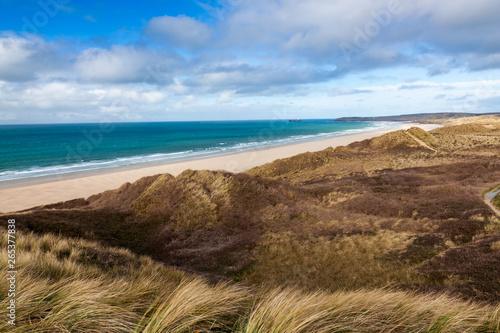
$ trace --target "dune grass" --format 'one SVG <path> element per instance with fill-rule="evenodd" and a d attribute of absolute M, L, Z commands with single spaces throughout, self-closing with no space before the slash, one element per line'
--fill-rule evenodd
<path fill-rule="evenodd" d="M 90 198 L 52 205 L 17 216 L 17 326 L 13 327 L 0 320 L 0 332 L 305 332 L 500 332 L 500 315 L 498 273 L 500 258 L 500 219 L 492 215 L 479 197 L 482 190 L 500 176 L 498 164 L 499 124 L 486 119 L 482 126 L 461 126 L 429 133 L 414 129 L 408 131 L 439 151 L 435 154 L 424 149 L 402 131 L 343 147 L 299 155 L 250 170 L 251 175 L 189 170 L 177 177 L 157 175 Z M 209 284 L 203 279 L 160 264 L 138 254 L 147 254 L 170 265 L 176 265 L 190 272 L 207 272 L 233 278 L 253 287 L 230 283 Z M 0 279 L 6 280 L 7 262 L 5 230 L 0 229 Z M 0 283 L 0 317 L 5 318 L 7 284 Z M 398 291 L 411 289 L 437 291 L 433 294 Z M 52 231 L 70 237 L 87 237 L 82 240 L 47 234 Z M 126 246 L 129 250 L 99 245 Z M 493 201 L 500 206 L 500 194 Z"/>
<path fill-rule="evenodd" d="M 383 287 L 393 283 L 400 284 L 410 284 L 418 282 L 418 277 L 412 273 L 411 266 L 394 262 L 385 257 L 392 251 L 402 249 L 407 245 L 409 236 L 404 233 L 397 233 L 389 231 L 381 231 L 374 235 L 361 235 L 340 236 L 330 239 L 323 237 L 310 237 L 299 239 L 288 234 L 274 235 L 261 244 L 257 250 L 258 255 L 256 264 L 250 268 L 243 277 L 243 281 L 256 285 L 266 283 L 275 286 L 297 286 L 311 290 L 320 289 L 332 291 L 341 290 L 355 290 L 361 288 L 372 288 Z"/>
<path fill-rule="evenodd" d="M 368 291 L 362 290 L 351 292 L 337 292 L 330 294 L 317 292 L 313 293 L 305 293 L 291 289 L 267 291 L 254 306 L 242 331 L 247 333 L 266 332 L 289 332 L 293 333 L 306 332 L 496 332 L 499 328 L 499 313 L 500 307 L 492 308 L 490 313 L 485 313 L 483 307 L 454 300 L 445 296 L 419 296 L 402 292 L 392 292 L 380 289 Z"/>
<path fill-rule="evenodd" d="M 328 292 L 309 292 L 294 288 L 270 288 L 249 289 L 235 284 L 209 285 L 203 280 L 156 263 L 146 257 L 137 256 L 126 250 L 104 247 L 96 243 L 65 238 L 48 234 L 40 236 L 18 232 L 17 326 L 13 327 L 4 320 L 0 322 L 0 331 L 5 332 L 212 332 L 273 332 L 277 333 L 326 332 L 498 332 L 500 328 L 500 307 L 469 303 L 445 296 L 420 296 L 405 292 L 396 292 L 382 289 Z M 7 285 L 0 284 L 0 307 L 5 317 Z M 7 258 L 3 250 L 0 259 L 0 279 L 6 279 Z M 0 246 L 5 247 L 7 237 L 1 237 Z"/>
<path fill-rule="evenodd" d="M 195 330 L 206 331 L 225 328 L 226 323 L 234 323 L 241 314 L 242 305 L 247 297 L 243 289 L 235 286 L 219 285 L 211 287 L 201 280 L 156 263 L 146 257 L 139 257 L 126 250 L 103 247 L 96 243 L 64 238 L 48 234 L 41 236 L 18 233 L 17 252 L 17 324 L 14 329 L 4 321 L 0 322 L 0 332 L 177 332 Z M 4 282 L 7 277 L 7 256 L 3 250 L 0 260 L 0 277 Z M 7 305 L 7 284 L 1 284 L 0 305 L 3 312 Z M 0 245 L 6 249 L 6 237 L 1 237 Z"/>

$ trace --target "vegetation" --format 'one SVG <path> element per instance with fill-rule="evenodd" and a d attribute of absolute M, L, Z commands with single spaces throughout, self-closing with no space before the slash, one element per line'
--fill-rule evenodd
<path fill-rule="evenodd" d="M 500 193 L 498 194 L 492 199 L 492 203 L 497 207 L 500 209 Z"/>
<path fill-rule="evenodd" d="M 429 132 L 416 128 L 394 132 L 369 140 L 276 161 L 239 174 L 188 170 L 178 176 L 155 175 L 91 197 L 39 207 L 2 217 L 15 219 L 21 238 L 19 244 L 22 300 L 20 332 L 166 332 L 212 331 L 257 332 L 499 332 L 500 272 L 500 219 L 483 201 L 484 190 L 497 186 L 500 178 L 500 117 L 481 116 L 444 120 L 446 127 Z"/>
<path fill-rule="evenodd" d="M 146 257 L 137 256 L 126 250 L 106 247 L 96 243 L 46 234 L 42 236 L 20 232 L 18 236 L 18 270 L 21 277 L 18 281 L 17 325 L 13 327 L 5 321 L 0 322 L 0 330 L 4 332 L 238 332 L 378 332 L 397 331 L 404 327 L 406 331 L 435 332 L 494 332 L 500 328 L 500 307 L 473 304 L 442 296 L 426 296 L 383 290 L 326 293 L 322 292 L 304 292 L 297 289 L 262 289 L 257 291 L 233 284 L 220 284 L 211 286 L 201 279 L 158 264 Z M 6 279 L 7 256 L 2 252 L 0 278 Z M 7 297 L 0 301 L 2 312 L 7 308 Z M 7 286 L 1 284 L 1 296 L 5 298 Z M 6 247 L 5 237 L 1 238 L 0 245 Z"/>
<path fill-rule="evenodd" d="M 3 320 L 0 324 L 0 332 L 150 332 L 167 331 L 180 332 L 186 327 L 204 330 L 226 327 L 238 315 L 245 301 L 246 293 L 242 288 L 226 285 L 211 287 L 199 279 L 188 276 L 174 269 L 166 268 L 146 257 L 140 257 L 126 250 L 104 247 L 100 244 L 79 240 L 75 240 L 47 234 L 39 236 L 17 232 L 17 268 L 18 272 L 17 289 L 17 323 L 15 329 Z M 4 281 L 7 276 L 7 255 L 2 251 L 0 276 Z M 4 311 L 7 306 L 7 284 L 1 284 L 1 307 Z M 1 237 L 1 246 L 6 247 L 6 237 Z"/>

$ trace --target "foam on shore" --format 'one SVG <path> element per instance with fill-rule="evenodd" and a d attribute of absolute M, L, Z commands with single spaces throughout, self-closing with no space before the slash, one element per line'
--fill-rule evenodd
<path fill-rule="evenodd" d="M 319 151 L 327 148 L 350 144 L 350 143 L 375 137 L 394 130 L 392 128 L 378 131 L 360 133 L 307 142 L 297 143 L 279 146 L 265 147 L 222 155 L 190 160 L 166 163 L 160 165 L 130 168 L 124 168 L 119 171 L 113 172 L 98 170 L 90 175 L 75 175 L 69 176 L 62 174 L 57 175 L 56 179 L 48 179 L 35 184 L 18 183 L 0 190 L 0 212 L 9 212 L 21 210 L 36 206 L 79 198 L 85 198 L 103 191 L 117 188 L 127 182 L 133 182 L 143 177 L 161 173 L 169 173 L 175 176 L 187 169 L 202 170 L 224 170 L 232 172 L 241 172 L 257 166 L 271 162 L 277 159 L 290 157 L 305 152 Z M 429 131 L 442 125 L 403 123 L 400 128 L 407 128 L 416 126 Z"/>

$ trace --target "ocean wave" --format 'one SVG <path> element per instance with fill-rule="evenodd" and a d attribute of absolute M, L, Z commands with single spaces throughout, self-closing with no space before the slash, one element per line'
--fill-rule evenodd
<path fill-rule="evenodd" d="M 157 161 L 182 159 L 190 155 L 194 152 L 191 150 L 189 151 L 177 152 L 165 154 L 160 154 L 142 155 L 127 157 L 123 157 L 110 160 L 98 161 L 92 161 L 42 167 L 34 167 L 23 170 L 11 170 L 0 172 L 0 181 L 14 180 L 26 178 L 39 177 L 78 172 L 87 171 L 130 165 L 155 162 Z"/>
<path fill-rule="evenodd" d="M 216 146 L 198 150 L 190 150 L 178 152 L 166 153 L 160 153 L 117 158 L 109 160 L 90 161 L 68 164 L 56 165 L 43 167 L 37 166 L 22 170 L 9 170 L 0 172 L 0 182 L 24 179 L 75 173 L 133 165 L 148 164 L 156 162 L 174 162 L 223 154 L 236 152 L 265 147 L 269 147 L 302 142 L 312 141 L 366 132 L 396 128 L 400 123 L 388 122 L 374 122 L 370 126 L 358 129 L 352 129 L 333 132 L 329 132 L 307 135 L 297 135 L 279 139 L 274 139 L 271 137 L 267 140 L 261 137 L 252 138 L 245 142 L 241 142 L 231 145 L 222 141 Z"/>

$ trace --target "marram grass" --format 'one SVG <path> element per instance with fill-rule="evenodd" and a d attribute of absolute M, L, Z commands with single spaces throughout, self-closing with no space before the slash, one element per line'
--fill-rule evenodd
<path fill-rule="evenodd" d="M 249 333 L 264 332 L 284 333 L 319 332 L 500 332 L 500 307 L 470 303 L 442 295 L 434 296 L 391 291 L 383 289 L 328 293 L 324 292 L 306 292 L 292 288 L 272 288 L 250 289 L 237 285 L 220 284 L 212 286 L 200 279 L 160 265 L 145 257 L 139 257 L 126 250 L 104 247 L 96 243 L 48 235 L 40 236 L 18 232 L 17 318 L 15 328 L 4 320 L 0 321 L 0 332 L 231 332 Z M 7 285 L 3 282 L 0 286 L 0 299 L 1 317 L 5 319 Z M 0 279 L 6 280 L 7 257 L 4 251 L 0 251 Z M 5 230 L 1 231 L 0 247 L 6 248 Z"/>

